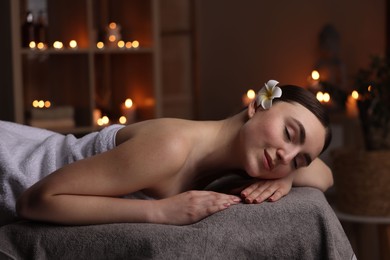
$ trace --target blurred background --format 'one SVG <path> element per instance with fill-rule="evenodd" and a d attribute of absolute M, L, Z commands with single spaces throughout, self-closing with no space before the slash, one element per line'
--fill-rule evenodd
<path fill-rule="evenodd" d="M 240 104 L 240 96 L 249 88 L 259 89 L 268 79 L 276 79 L 283 84 L 296 84 L 304 87 L 309 85 L 308 78 L 322 56 L 320 45 L 320 34 L 326 25 L 332 25 L 339 35 L 338 57 L 345 66 L 345 76 L 347 87 L 352 89 L 352 77 L 359 68 L 367 66 L 371 55 L 384 55 L 386 47 L 386 1 L 381 0 L 367 1 L 354 1 L 350 0 L 342 1 L 310 1 L 306 0 L 290 1 L 247 1 L 241 4 L 231 0 L 221 1 L 197 1 L 197 11 L 199 39 L 199 104 L 198 113 L 201 118 L 216 118 L 223 117 L 234 111 Z"/>
<path fill-rule="evenodd" d="M 2 35 L 0 43 L 0 105 L 0 119 L 51 129 L 63 133 L 84 134 L 113 123 L 127 124 L 158 117 L 173 117 L 204 120 L 222 119 L 243 109 L 252 96 L 247 96 L 248 90 L 258 91 L 270 78 L 285 84 L 294 84 L 309 89 L 315 94 L 328 94 L 328 100 L 318 97 L 329 109 L 335 136 L 330 150 L 345 147 L 364 149 L 356 99 L 351 92 L 357 90 L 356 77 L 360 69 L 369 67 L 373 57 L 385 57 L 389 49 L 390 30 L 389 25 L 389 0 L 317 0 L 274 1 L 192 0 L 5 0 L 0 3 L 0 31 Z M 389 216 L 382 218 L 379 227 L 377 220 L 341 220 L 359 259 L 377 259 L 389 253 L 390 239 Z M 333 162 L 329 151 L 323 158 L 331 167 Z M 331 203 L 334 198 L 331 191 L 328 196 Z"/>

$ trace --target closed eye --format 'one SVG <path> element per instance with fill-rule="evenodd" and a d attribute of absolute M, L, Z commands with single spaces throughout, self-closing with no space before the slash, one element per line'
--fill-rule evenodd
<path fill-rule="evenodd" d="M 292 142 L 292 137 L 290 132 L 287 126 L 286 126 L 284 130 L 285 137 L 288 142 Z M 295 169 L 299 169 L 297 168 L 302 167 L 300 165 L 298 156 L 294 158 L 291 163 L 292 163 L 292 167 Z"/>
<path fill-rule="evenodd" d="M 285 127 L 285 136 L 287 141 L 291 142 L 292 141 L 290 133 L 287 127 Z"/>
<path fill-rule="evenodd" d="M 293 166 L 294 169 L 298 169 L 298 167 L 297 158 L 296 157 L 292 160 Z"/>
<path fill-rule="evenodd" d="M 309 155 L 307 154 L 300 154 L 296 156 L 293 161 L 293 167 L 296 169 L 303 167 L 306 167 L 310 165 L 311 161 L 311 159 Z"/>

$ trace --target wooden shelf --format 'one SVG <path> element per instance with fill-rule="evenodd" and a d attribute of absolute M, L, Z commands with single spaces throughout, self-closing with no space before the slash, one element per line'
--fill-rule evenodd
<path fill-rule="evenodd" d="M 30 55 L 30 54 L 37 55 L 52 55 L 75 54 L 100 54 L 105 53 L 109 54 L 116 53 L 118 54 L 123 53 L 131 53 L 135 54 L 140 53 L 152 53 L 156 51 L 152 48 L 145 47 L 133 48 L 108 48 L 110 47 L 102 49 L 94 48 L 79 48 L 75 49 L 67 48 L 56 50 L 58 49 L 51 48 L 43 50 L 35 49 L 29 49 L 25 48 L 21 50 L 21 54 L 25 54 Z"/>
<path fill-rule="evenodd" d="M 102 114 L 111 116 L 114 123 L 121 114 L 121 105 L 126 98 L 132 98 L 137 107 L 138 120 L 160 117 L 178 117 L 192 119 L 195 97 L 194 74 L 194 20 L 192 0 L 161 1 L 157 0 L 6 0 L 0 4 L 0 13 L 8 24 L 2 25 L 4 40 L 0 54 L 0 65 L 4 87 L 0 99 L 5 108 L 0 111 L 0 120 L 7 120 L 25 124 L 29 123 L 28 113 L 33 100 L 49 100 L 56 106 L 72 106 L 75 111 L 75 126 L 72 131 L 77 132 L 81 129 L 95 129 L 94 115 L 95 109 L 100 109 Z M 26 12 L 30 7 L 29 2 L 39 2 L 43 4 L 48 23 L 46 38 L 47 49 L 43 50 L 22 47 L 22 26 Z M 106 28 L 112 21 L 121 26 L 121 35 L 124 42 L 137 40 L 141 45 L 137 48 L 126 48 L 110 47 L 106 38 Z M 54 41 L 64 42 L 64 48 L 60 50 L 52 48 Z M 77 40 L 78 49 L 72 49 L 68 47 L 69 40 Z M 105 43 L 105 48 L 100 49 L 95 45 L 101 41 Z M 36 15 L 39 10 L 33 10 Z"/>
<path fill-rule="evenodd" d="M 74 109 L 75 128 L 63 130 L 77 132 L 95 128 L 94 110 L 99 109 L 102 115 L 108 115 L 115 123 L 122 114 L 121 106 L 125 99 L 131 98 L 137 106 L 137 120 L 143 120 L 153 118 L 161 115 L 160 94 L 160 74 L 159 48 L 157 12 L 158 0 L 66 0 L 46 1 L 47 29 L 46 49 L 42 50 L 38 49 L 22 48 L 21 37 L 22 19 L 28 9 L 26 0 L 11 1 L 11 21 L 13 28 L 17 29 L 13 34 L 13 65 L 14 73 L 21 80 L 13 82 L 15 104 L 15 122 L 29 124 L 28 112 L 31 108 L 33 100 L 48 100 L 55 106 L 68 106 Z M 141 44 L 139 48 L 127 48 L 111 47 L 107 37 L 107 25 L 114 21 L 120 29 L 121 36 L 124 41 L 137 41 Z M 56 49 L 52 47 L 54 41 L 60 41 L 64 43 L 63 49 Z M 76 40 L 78 47 L 73 49 L 65 45 L 72 40 Z M 97 48 L 96 43 L 100 41 L 104 41 L 106 46 L 102 49 Z"/>

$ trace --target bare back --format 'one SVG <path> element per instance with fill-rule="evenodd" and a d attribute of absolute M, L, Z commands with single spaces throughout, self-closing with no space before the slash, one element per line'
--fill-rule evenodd
<path fill-rule="evenodd" d="M 129 178 L 143 179 L 146 175 L 150 178 L 157 181 L 153 182 L 149 182 L 149 187 L 145 187 L 143 191 L 154 197 L 161 198 L 168 197 L 182 192 L 191 188 L 192 180 L 196 171 L 195 167 L 197 162 L 201 148 L 201 144 L 198 140 L 204 131 L 201 123 L 197 122 L 177 119 L 159 119 L 142 122 L 125 127 L 118 132 L 116 137 L 117 149 L 122 151 L 129 164 L 144 162 L 136 168 L 129 165 L 123 167 L 123 169 L 132 169 L 133 174 L 129 174 Z"/>
<path fill-rule="evenodd" d="M 202 151 L 199 140 L 203 136 L 202 123 L 191 121 L 175 119 L 158 119 L 127 126 L 117 132 L 117 147 L 104 153 L 67 165 L 36 184 L 37 188 L 44 186 L 53 194 L 74 194 L 81 195 L 122 196 L 141 191 L 152 197 L 159 198 L 169 197 L 190 189 L 194 178 L 196 164 Z"/>

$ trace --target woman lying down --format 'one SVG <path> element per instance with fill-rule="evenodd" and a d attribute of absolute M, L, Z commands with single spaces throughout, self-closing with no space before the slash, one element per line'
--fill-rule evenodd
<path fill-rule="evenodd" d="M 81 225 L 126 222 L 159 223 L 163 224 L 184 225 L 196 222 L 210 215 L 240 203 L 260 203 L 266 200 L 273 202 L 288 194 L 292 186 L 312 186 L 324 191 L 333 184 L 331 171 L 318 157 L 327 147 L 331 138 L 328 118 L 322 106 L 312 94 L 300 87 L 289 85 L 278 87 L 276 81 L 270 79 L 246 110 L 220 121 L 193 121 L 177 119 L 158 119 L 141 122 L 126 126 L 113 125 L 79 139 L 71 135 L 66 136 L 43 130 L 6 122 L 0 122 L 1 136 L 8 149 L 1 148 L 1 158 L 3 190 L 1 195 L 7 198 L 2 205 L 2 214 L 10 220 L 16 215 L 24 219 L 71 225 Z M 232 171 L 240 172 L 250 178 L 249 182 L 229 194 L 203 190 L 208 184 Z M 145 200 L 125 197 L 132 194 L 142 194 L 153 199 Z"/>

